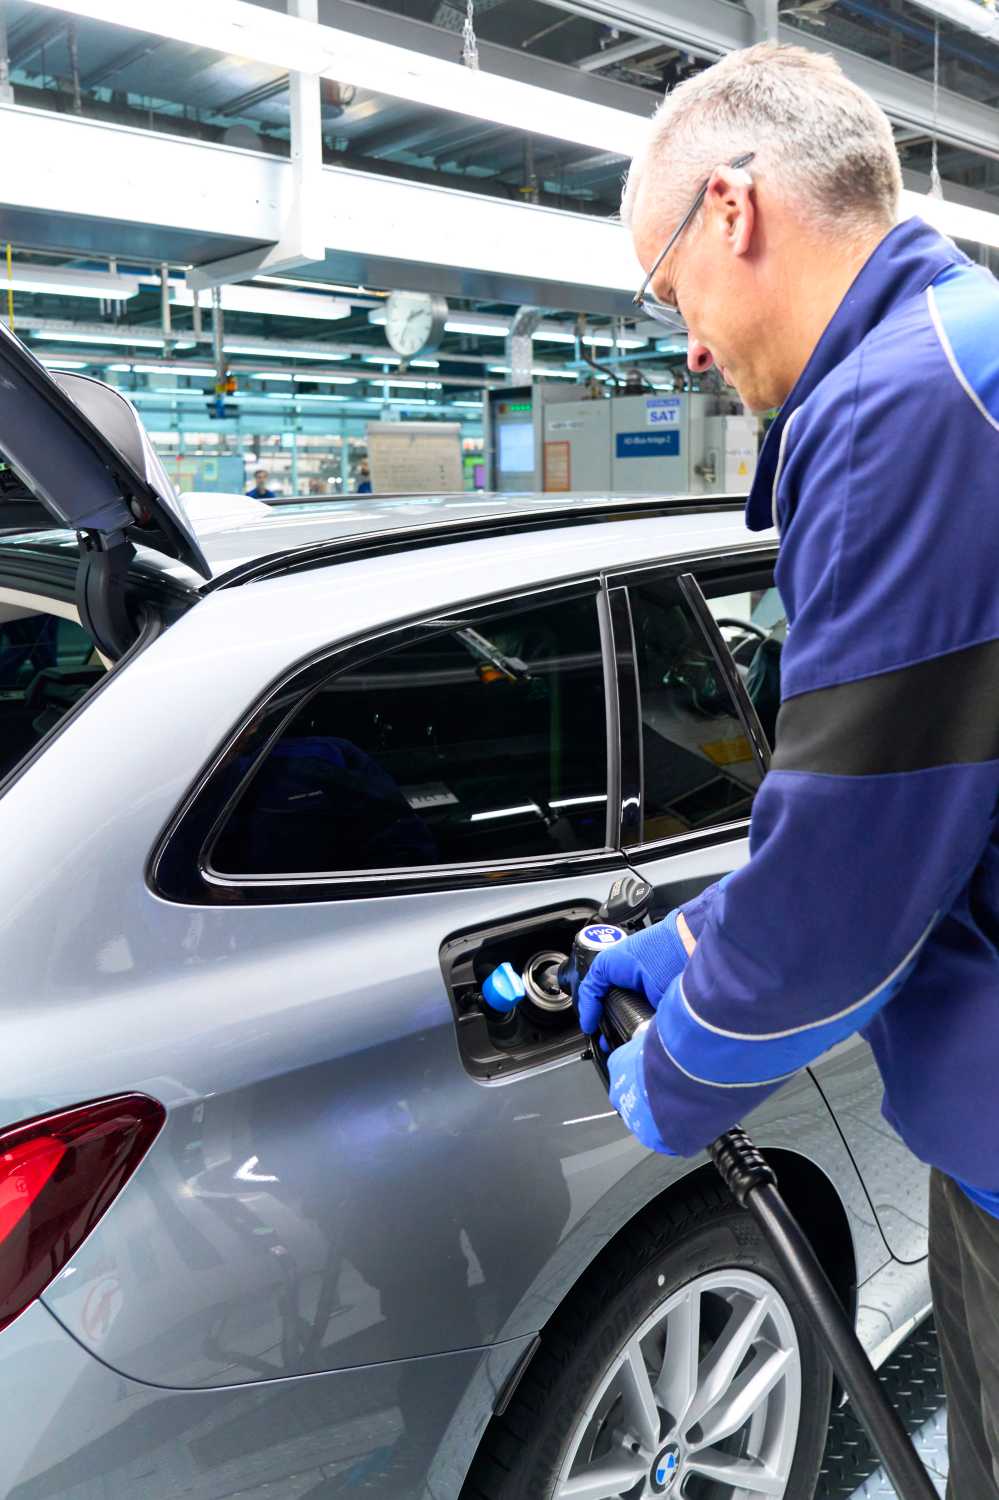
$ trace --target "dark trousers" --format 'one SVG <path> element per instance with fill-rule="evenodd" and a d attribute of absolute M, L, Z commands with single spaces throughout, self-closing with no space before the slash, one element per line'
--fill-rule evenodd
<path fill-rule="evenodd" d="M 931 1173 L 930 1204 L 929 1262 L 935 1317 L 947 1396 L 949 1464 L 947 1500 L 999 1500 L 999 1219 L 978 1208 L 950 1178 L 935 1170 Z"/>

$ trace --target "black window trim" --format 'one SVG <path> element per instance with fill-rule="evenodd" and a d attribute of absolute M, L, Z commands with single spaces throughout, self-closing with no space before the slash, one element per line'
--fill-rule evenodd
<path fill-rule="evenodd" d="M 735 703 L 761 775 L 765 775 L 769 768 L 771 752 L 763 727 L 730 651 L 710 610 L 707 599 L 696 576 L 692 572 L 678 576 L 678 587 L 707 641 L 713 657 Z"/>
<path fill-rule="evenodd" d="M 200 773 L 154 847 L 148 863 L 147 882 L 156 895 L 177 904 L 268 904 L 324 902 L 382 894 L 403 894 L 523 882 L 626 868 L 617 840 L 618 814 L 612 799 L 619 764 L 617 690 L 603 579 L 591 571 L 575 578 L 482 598 L 430 615 L 424 614 L 325 648 L 292 665 L 256 699 Z M 446 634 L 459 620 L 523 609 L 590 595 L 597 611 L 605 686 L 608 745 L 606 846 L 602 849 L 484 862 L 404 867 L 374 871 L 305 872 L 295 875 L 234 876 L 213 870 L 209 855 L 237 799 L 277 738 L 308 697 L 333 675 L 432 633 Z M 265 739 L 255 746 L 251 770 L 224 802 L 211 792 L 220 768 L 240 749 L 256 721 L 284 695 L 288 694 L 287 709 Z"/>
<path fill-rule="evenodd" d="M 618 774 L 616 787 L 617 837 L 621 848 L 633 847 L 642 829 L 642 791 L 643 787 L 641 722 L 637 670 L 637 658 L 628 588 L 609 585 L 606 592 L 617 703 L 616 709 L 618 756 Z"/>
<path fill-rule="evenodd" d="M 616 570 L 605 580 L 612 595 L 618 588 L 628 596 L 628 627 L 630 632 L 630 589 L 638 584 L 674 578 L 733 694 L 737 709 L 758 764 L 765 773 L 770 753 L 766 735 L 709 608 L 701 586 L 702 581 L 716 577 L 720 580 L 775 564 L 778 544 L 770 540 L 732 550 L 715 550 L 694 556 L 656 560 Z M 632 864 L 661 858 L 664 853 L 684 853 L 746 836 L 750 822 L 749 817 L 648 842 L 641 841 L 641 819 L 639 815 L 636 841 L 622 840 L 623 853 Z M 643 787 L 640 727 L 635 745 L 630 748 L 630 766 L 622 748 L 622 776 Z M 632 681 L 637 704 L 638 686 L 637 653 L 631 631 L 631 657 L 622 686 L 619 664 L 619 695 L 628 692 Z"/>

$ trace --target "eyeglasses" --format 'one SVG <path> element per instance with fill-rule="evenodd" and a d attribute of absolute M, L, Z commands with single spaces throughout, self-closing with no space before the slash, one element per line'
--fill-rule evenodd
<path fill-rule="evenodd" d="M 662 300 L 648 290 L 651 283 L 666 257 L 695 216 L 703 203 L 711 179 L 710 175 L 702 183 L 690 207 L 668 240 L 633 299 L 633 304 L 654 320 L 676 331 L 686 332 L 686 324 L 682 315 L 675 305 Z M 755 152 L 747 152 L 726 163 L 730 168 L 740 169 L 748 165 L 755 157 Z"/>

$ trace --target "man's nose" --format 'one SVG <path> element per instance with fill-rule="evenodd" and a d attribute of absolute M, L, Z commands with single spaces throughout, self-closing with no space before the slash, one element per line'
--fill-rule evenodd
<path fill-rule="evenodd" d="M 687 360 L 688 368 L 692 373 L 701 374 L 707 371 L 714 362 L 714 356 L 709 348 L 691 335 L 688 340 L 688 347 Z"/>

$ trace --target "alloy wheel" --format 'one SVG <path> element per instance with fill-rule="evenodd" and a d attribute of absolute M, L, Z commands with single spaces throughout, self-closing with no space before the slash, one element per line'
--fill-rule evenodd
<path fill-rule="evenodd" d="M 648 1500 L 667 1495 L 673 1500 L 754 1500 L 761 1496 L 783 1498 L 794 1457 L 801 1404 L 801 1364 L 797 1337 L 788 1307 L 774 1286 L 756 1273 L 726 1268 L 700 1276 L 668 1296 L 616 1354 L 573 1431 L 552 1500 Z"/>

